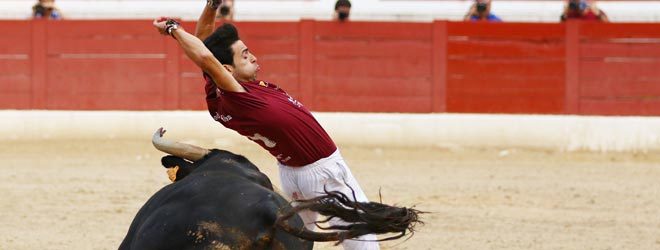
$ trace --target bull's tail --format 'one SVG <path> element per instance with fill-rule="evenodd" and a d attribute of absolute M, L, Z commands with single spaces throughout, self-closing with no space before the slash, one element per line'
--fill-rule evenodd
<path fill-rule="evenodd" d="M 423 222 L 419 220 L 419 216 L 422 212 L 412 208 L 398 207 L 375 202 L 354 202 L 355 194 L 351 200 L 347 195 L 340 192 L 326 190 L 324 195 L 312 199 L 296 201 L 297 206 L 281 211 L 276 221 L 276 225 L 285 231 L 300 238 L 313 241 L 337 241 L 337 245 L 347 239 L 359 237 L 363 235 L 374 234 L 396 233 L 397 235 L 378 240 L 381 241 L 392 240 L 414 234 L 416 225 Z M 347 223 L 343 225 L 337 225 L 326 227 L 317 226 L 322 229 L 333 230 L 332 232 L 316 232 L 309 230 L 304 227 L 300 228 L 294 228 L 287 223 L 287 220 L 298 212 L 304 210 L 312 210 L 328 217 L 325 221 L 318 222 L 323 223 L 337 217 Z"/>

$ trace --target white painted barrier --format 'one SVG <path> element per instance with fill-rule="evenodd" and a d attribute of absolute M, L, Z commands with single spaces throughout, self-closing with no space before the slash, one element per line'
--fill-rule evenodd
<path fill-rule="evenodd" d="M 660 117 L 602 117 L 580 116 L 524 115 L 435 114 L 347 113 L 314 113 L 319 121 L 338 144 L 374 147 L 438 147 L 442 148 L 471 147 L 535 148 L 564 151 L 619 152 L 645 152 L 660 151 Z M 226 146 L 251 142 L 216 122 L 204 111 L 127 112 L 123 111 L 15 111 L 0 111 L 0 140 L 9 142 L 18 140 L 141 139 L 148 141 L 155 130 L 162 126 L 169 130 L 169 138 L 190 141 L 214 138 L 217 145 Z"/>

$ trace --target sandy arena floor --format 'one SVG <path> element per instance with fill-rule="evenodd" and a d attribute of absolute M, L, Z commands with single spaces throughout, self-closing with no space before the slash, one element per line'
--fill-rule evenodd
<path fill-rule="evenodd" d="M 430 212 L 422 217 L 425 223 L 410 240 L 382 243 L 384 249 L 660 249 L 660 159 L 659 155 L 635 155 L 570 154 L 515 150 L 407 149 L 378 148 L 370 149 L 344 147 L 342 152 L 370 199 L 376 199 L 380 187 L 384 202 L 405 205 L 417 205 L 418 209 Z M 153 149 L 149 141 L 95 141 L 0 142 L 0 249 L 116 249 L 123 238 L 136 212 L 153 193 L 168 183 L 164 170 L 159 164 L 161 153 Z M 245 155 L 258 165 L 275 183 L 279 183 L 274 162 L 265 152 L 253 145 L 241 145 L 229 150 Z M 316 249 L 337 249 L 328 244 L 320 244 Z M 199 146 L 214 147 L 212 143 L 197 142 Z"/>

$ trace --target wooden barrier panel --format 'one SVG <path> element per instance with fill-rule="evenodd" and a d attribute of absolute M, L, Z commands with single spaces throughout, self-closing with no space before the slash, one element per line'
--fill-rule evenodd
<path fill-rule="evenodd" d="M 450 112 L 509 113 L 564 113 L 564 62 L 565 47 L 563 26 L 554 24 L 508 23 L 497 23 L 451 22 L 448 27 L 448 38 L 447 109 Z"/>
<path fill-rule="evenodd" d="M 46 98 L 46 109 L 72 109 L 76 110 L 117 109 L 151 110 L 164 108 L 163 98 L 167 78 L 165 77 L 166 59 L 165 48 L 166 40 L 155 31 L 148 21 L 60 21 L 56 22 L 47 22 L 47 27 Z"/>
<path fill-rule="evenodd" d="M 580 85 L 580 113 L 584 114 L 605 115 L 660 115 L 660 69 L 660 30 L 657 25 L 641 24 L 613 24 L 597 25 L 585 23 L 579 26 L 580 32 L 579 57 Z"/>
<path fill-rule="evenodd" d="M 329 22 L 315 22 L 315 29 L 313 71 L 308 73 L 313 74 L 314 108 L 320 111 L 356 111 L 379 112 L 431 112 L 431 86 L 433 78 L 432 59 L 431 24 L 423 23 L 375 23 L 359 22 L 351 23 Z"/>
<path fill-rule="evenodd" d="M 660 115 L 660 52 L 660 24 L 608 24 L 571 22 L 564 24 L 532 23 L 483 23 L 438 21 L 430 23 L 358 22 L 344 23 L 304 20 L 299 22 L 236 22 L 242 39 L 256 56 L 262 68 L 259 77 L 282 87 L 314 111 L 384 112 L 410 112 L 417 113 L 440 112 L 629 115 Z M 41 21 L 0 21 L 0 29 L 6 32 L 0 40 L 0 109 L 139 110 L 205 110 L 203 73 L 185 55 L 173 39 L 158 34 L 147 20 Z M 182 27 L 193 33 L 195 23 L 186 21 Z"/>
<path fill-rule="evenodd" d="M 7 21 L 0 27 L 6 35 L 0 36 L 0 102 L 3 109 L 29 109 L 31 106 L 32 92 L 32 45 L 32 27 L 31 22 L 25 21 Z"/>

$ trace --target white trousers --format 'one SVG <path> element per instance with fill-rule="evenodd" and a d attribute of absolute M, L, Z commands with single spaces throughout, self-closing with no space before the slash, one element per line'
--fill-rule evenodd
<path fill-rule="evenodd" d="M 368 202 L 367 198 L 340 154 L 338 150 L 326 158 L 321 159 L 311 164 L 301 167 L 291 167 L 279 164 L 280 176 L 282 184 L 282 190 L 289 199 L 310 199 L 324 194 L 324 188 L 330 191 L 339 191 L 352 198 L 351 190 L 346 183 L 354 190 L 358 202 Z M 345 240 L 342 244 L 343 248 L 347 250 L 378 250 L 379 246 L 378 242 L 371 242 L 377 239 L 375 235 L 366 235 L 358 238 L 363 241 L 349 240 Z M 314 222 L 317 221 L 318 213 L 306 210 L 299 213 L 308 229 L 314 230 L 315 226 Z M 331 225 L 337 225 L 346 224 L 342 221 L 336 218 L 328 222 Z"/>

